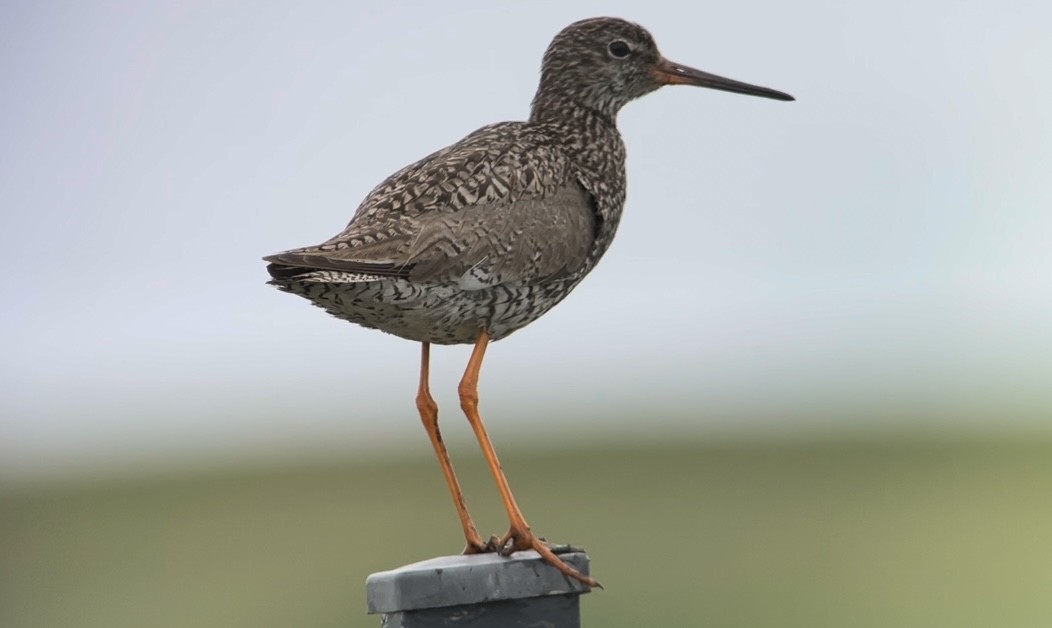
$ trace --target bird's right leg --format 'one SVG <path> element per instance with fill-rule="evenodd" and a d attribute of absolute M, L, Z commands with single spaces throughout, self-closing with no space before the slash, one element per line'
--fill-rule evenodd
<path fill-rule="evenodd" d="M 476 436 L 497 486 L 510 521 L 509 531 L 503 538 L 490 541 L 501 553 L 507 555 L 514 551 L 531 549 L 535 551 L 548 563 L 566 576 L 577 580 L 588 586 L 603 588 L 595 579 L 582 573 L 559 558 L 548 544 L 532 532 L 516 502 L 478 410 L 478 383 L 482 362 L 490 339 L 487 331 L 480 331 L 463 377 L 458 388 L 462 408 Z"/>
<path fill-rule="evenodd" d="M 463 554 L 481 553 L 496 550 L 492 543 L 488 544 L 482 540 L 468 512 L 461 488 L 455 474 L 438 426 L 438 407 L 429 390 L 429 343 L 423 341 L 422 346 L 420 381 L 416 402 L 422 421 L 434 448 L 458 513 L 467 543 Z"/>

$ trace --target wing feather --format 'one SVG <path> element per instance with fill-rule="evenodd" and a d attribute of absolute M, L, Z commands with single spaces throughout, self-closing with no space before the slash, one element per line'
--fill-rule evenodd
<path fill-rule="evenodd" d="M 337 270 L 381 277 L 400 277 L 420 281 L 454 281 L 472 269 L 480 270 L 497 282 L 537 279 L 572 272 L 585 262 L 594 237 L 596 216 L 594 199 L 581 184 L 561 148 L 513 122 L 484 127 L 465 139 L 393 174 L 366 197 L 343 232 L 320 245 L 287 251 L 263 258 L 271 263 L 271 274 L 289 276 L 307 269 Z"/>

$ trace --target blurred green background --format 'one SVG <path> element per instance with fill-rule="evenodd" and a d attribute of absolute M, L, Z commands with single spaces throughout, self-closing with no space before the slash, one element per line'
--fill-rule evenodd
<path fill-rule="evenodd" d="M 649 626 L 1047 626 L 1052 620 L 1052 439 L 870 438 L 805 442 L 725 442 L 612 447 L 549 453 L 511 448 L 502 461 L 533 528 L 553 540 L 583 545 L 593 558 L 593 572 L 608 588 L 583 598 L 584 622 L 591 627 Z M 461 549 L 463 539 L 435 461 L 421 457 L 388 463 L 292 465 L 175 473 L 8 487 L 0 499 L 0 625 L 21 628 L 179 626 L 380 626 L 379 618 L 364 615 L 364 580 L 369 573 Z M 484 532 L 504 532 L 505 523 L 493 485 L 477 452 L 459 445 L 454 453 L 475 518 Z"/>

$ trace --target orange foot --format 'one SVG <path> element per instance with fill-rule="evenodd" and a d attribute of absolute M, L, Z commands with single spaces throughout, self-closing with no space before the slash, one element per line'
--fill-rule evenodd
<path fill-rule="evenodd" d="M 593 578 L 580 572 L 559 558 L 556 552 L 563 553 L 570 551 L 577 551 L 577 549 L 567 545 L 559 546 L 552 546 L 543 538 L 535 536 L 528 527 L 520 528 L 513 525 L 505 535 L 500 540 L 492 536 L 488 545 L 495 544 L 495 548 L 501 555 L 508 556 L 516 551 L 535 550 L 550 565 L 557 569 L 566 576 L 579 581 L 587 586 L 603 589 L 602 585 Z"/>
<path fill-rule="evenodd" d="M 498 552 L 500 547 L 501 540 L 496 535 L 492 535 L 488 541 L 484 544 L 478 541 L 474 542 L 469 541 L 462 553 L 464 555 L 480 554 Z"/>

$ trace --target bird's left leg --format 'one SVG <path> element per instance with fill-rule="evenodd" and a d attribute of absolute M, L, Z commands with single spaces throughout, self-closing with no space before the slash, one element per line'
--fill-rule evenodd
<path fill-rule="evenodd" d="M 483 541 L 467 509 L 466 503 L 438 426 L 438 407 L 429 390 L 429 343 L 423 341 L 421 355 L 421 368 L 419 385 L 416 402 L 422 421 L 436 454 L 455 505 L 466 540 L 465 554 L 480 553 L 494 550 L 493 542 L 487 543 Z"/>
<path fill-rule="evenodd" d="M 478 411 L 478 381 L 482 363 L 489 338 L 488 332 L 482 331 L 479 335 L 465 372 L 458 389 L 462 408 L 477 438 L 498 488 L 510 521 L 510 529 L 500 544 L 501 548 L 510 543 L 509 551 L 532 549 L 538 552 L 547 562 L 565 575 L 592 587 L 601 586 L 596 580 L 580 572 L 560 559 L 545 542 L 534 535 L 516 503 L 501 466 Z"/>

